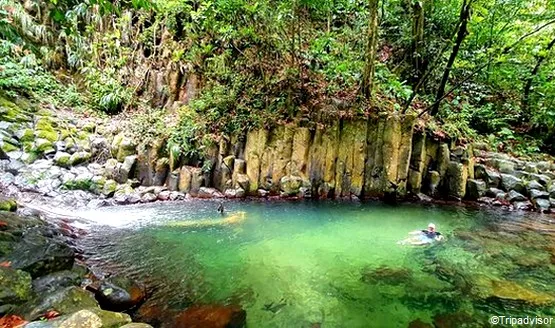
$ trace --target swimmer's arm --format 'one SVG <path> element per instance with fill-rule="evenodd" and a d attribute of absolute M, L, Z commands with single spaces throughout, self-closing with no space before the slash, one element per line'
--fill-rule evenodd
<path fill-rule="evenodd" d="M 422 231 L 420 230 L 417 230 L 409 232 L 409 235 L 417 235 L 422 233 Z"/>
<path fill-rule="evenodd" d="M 441 241 L 445 238 L 444 237 L 443 235 L 439 235 L 435 237 L 435 240 L 437 241 Z"/>

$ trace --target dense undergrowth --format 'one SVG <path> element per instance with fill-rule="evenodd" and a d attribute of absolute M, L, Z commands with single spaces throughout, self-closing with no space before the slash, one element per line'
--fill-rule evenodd
<path fill-rule="evenodd" d="M 552 40 L 555 36 L 555 5 L 547 0 L 439 0 L 428 2 L 397 0 L 379 2 L 378 48 L 374 58 L 366 58 L 371 1 L 345 0 L 324 1 L 312 0 L 238 0 L 152 1 L 140 0 L 112 2 L 99 0 L 37 2 L 0 0 L 0 26 L 1 50 L 0 89 L 12 96 L 22 95 L 59 106 L 96 110 L 107 114 L 132 113 L 134 132 L 150 141 L 163 134 L 170 137 L 169 147 L 186 154 L 198 154 L 211 137 L 241 133 L 251 128 L 290 121 L 309 126 L 324 124 L 332 118 L 361 116 L 379 112 L 416 112 L 428 129 L 439 135 L 446 135 L 461 142 L 480 140 L 488 142 L 493 148 L 521 155 L 553 150 L 551 146 L 555 133 L 555 83 L 553 77 Z M 162 69 L 181 72 L 180 79 L 198 78 L 198 89 L 193 99 L 185 104 L 174 99 L 170 84 L 148 83 L 155 72 Z M 364 68 L 370 59 L 375 64 L 372 97 L 362 97 L 360 90 Z M 438 97 L 437 90 L 446 71 L 448 78 L 445 93 Z M 454 51 L 461 29 L 463 37 L 451 67 L 447 68 Z M 472 6 L 465 31 L 462 26 L 465 5 Z M 440 104 L 438 114 L 429 115 L 435 102 Z"/>

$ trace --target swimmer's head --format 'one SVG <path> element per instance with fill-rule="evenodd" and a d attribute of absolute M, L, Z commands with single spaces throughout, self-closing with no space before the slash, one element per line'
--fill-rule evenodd
<path fill-rule="evenodd" d="M 434 232 L 436 228 L 435 224 L 431 223 L 428 225 L 428 231 Z"/>

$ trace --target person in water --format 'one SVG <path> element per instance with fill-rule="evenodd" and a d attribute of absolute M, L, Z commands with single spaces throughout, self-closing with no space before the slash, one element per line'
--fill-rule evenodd
<path fill-rule="evenodd" d="M 442 234 L 436 230 L 436 224 L 430 223 L 427 228 L 428 229 L 422 230 L 418 230 L 410 232 L 409 234 L 414 236 L 399 242 L 401 244 L 409 244 L 417 246 L 422 245 L 430 244 L 436 241 L 442 241 L 444 238 Z"/>
<path fill-rule="evenodd" d="M 221 215 L 224 215 L 224 206 L 223 202 L 220 202 L 220 203 L 217 210 Z"/>

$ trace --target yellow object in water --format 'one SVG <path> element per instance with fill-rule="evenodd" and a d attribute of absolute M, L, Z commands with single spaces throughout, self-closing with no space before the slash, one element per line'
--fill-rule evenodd
<path fill-rule="evenodd" d="M 183 227 L 212 227 L 230 225 L 234 224 L 238 224 L 242 222 L 246 219 L 246 212 L 241 211 L 239 212 L 232 213 L 223 218 L 219 219 L 214 219 L 198 220 L 200 221 L 195 220 L 191 220 L 176 222 L 168 224 L 168 226 Z"/>

